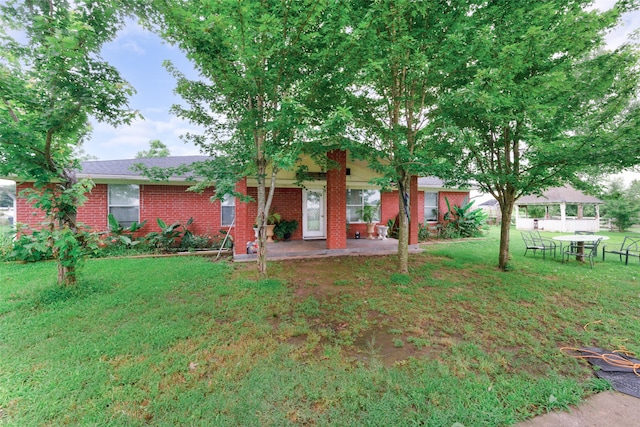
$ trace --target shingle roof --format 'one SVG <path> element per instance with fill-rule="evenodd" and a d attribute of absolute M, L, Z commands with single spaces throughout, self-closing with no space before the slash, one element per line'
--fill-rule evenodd
<path fill-rule="evenodd" d="M 168 157 L 145 158 L 137 159 L 108 160 L 100 161 L 86 161 L 81 163 L 81 170 L 78 175 L 81 176 L 106 178 L 111 177 L 130 178 L 143 177 L 142 173 L 133 169 L 133 165 L 141 163 L 148 167 L 159 167 L 166 168 L 175 167 L 200 161 L 205 161 L 211 157 L 206 156 L 172 156 Z"/>
<path fill-rule="evenodd" d="M 428 176 L 430 177 L 426 177 L 418 178 L 418 186 L 421 187 L 436 187 L 440 188 L 444 186 L 444 181 L 434 176 Z"/>
<path fill-rule="evenodd" d="M 545 191 L 542 196 L 532 195 L 524 196 L 516 202 L 519 205 L 544 205 L 565 203 L 580 204 L 602 204 L 604 202 L 597 198 L 586 194 L 579 190 L 578 190 L 567 184 L 566 186 L 551 188 Z"/>
<path fill-rule="evenodd" d="M 485 201 L 478 205 L 478 207 L 482 207 L 485 206 L 490 207 L 499 205 L 499 201 L 494 198 L 492 198 Z"/>
<path fill-rule="evenodd" d="M 116 179 L 129 180 L 146 179 L 141 172 L 134 169 L 134 165 L 141 163 L 148 167 L 158 167 L 165 168 L 176 167 L 210 159 L 209 156 L 198 155 L 196 156 L 175 156 L 137 159 L 104 160 L 94 161 L 86 161 L 81 163 L 81 170 L 78 174 L 79 177 L 83 177 L 96 178 L 105 180 Z M 418 179 L 418 186 L 421 188 L 444 188 L 444 181 L 434 176 L 424 177 Z M 172 180 L 183 180 L 186 178 L 174 176 Z"/>

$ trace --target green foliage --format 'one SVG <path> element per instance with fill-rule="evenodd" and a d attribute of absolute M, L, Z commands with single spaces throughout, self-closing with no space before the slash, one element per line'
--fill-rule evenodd
<path fill-rule="evenodd" d="M 159 140 L 150 140 L 149 143 L 150 148 L 147 150 L 140 151 L 136 153 L 135 158 L 139 159 L 142 158 L 146 158 L 167 157 L 170 155 L 170 151 L 166 145 Z"/>
<path fill-rule="evenodd" d="M 14 241 L 13 240 L 14 232 L 10 231 L 7 227 L 0 226 L 0 260 L 7 260 L 9 254 L 12 250 Z"/>
<path fill-rule="evenodd" d="M 399 231 L 397 227 L 395 227 L 395 219 L 391 218 L 387 221 L 388 232 L 388 236 L 397 240 Z"/>
<path fill-rule="evenodd" d="M 274 213 L 270 213 L 267 218 L 267 224 L 271 225 L 275 225 L 279 223 L 281 220 L 281 216 L 279 213 L 273 212 Z"/>
<path fill-rule="evenodd" d="M 619 199 L 610 199 L 605 202 L 606 217 L 612 219 L 612 221 L 619 231 L 626 231 L 633 225 L 639 222 L 640 204 L 638 201 L 627 198 L 621 198 Z"/>
<path fill-rule="evenodd" d="M 368 224 L 374 223 L 374 219 L 377 213 L 379 208 L 379 204 L 375 205 L 364 205 L 363 208 L 357 210 L 357 214 L 360 216 L 360 220 Z"/>
<path fill-rule="evenodd" d="M 426 222 L 424 223 L 420 223 L 419 225 L 418 236 L 418 240 L 422 242 L 422 241 L 426 241 L 435 237 L 437 237 L 437 233 L 435 236 L 434 234 L 435 230 Z"/>
<path fill-rule="evenodd" d="M 290 237 L 297 229 L 299 224 L 297 220 L 291 219 L 293 220 L 280 220 L 276 225 L 274 229 L 274 234 L 279 240 L 283 240 Z"/>
<path fill-rule="evenodd" d="M 28 262 L 34 262 L 52 259 L 53 255 L 52 248 L 48 243 L 50 234 L 46 229 L 29 231 L 21 228 L 17 238 L 13 243 L 11 252 L 7 255 L 8 260 Z"/>
<path fill-rule="evenodd" d="M 160 232 L 152 232 L 147 234 L 145 238 L 148 244 L 153 247 L 162 252 L 167 252 L 179 247 L 182 239 L 186 239 L 186 243 L 192 241 L 194 235 L 187 229 L 193 222 L 193 218 L 191 218 L 185 223 L 178 221 L 168 225 L 161 219 L 157 217 L 157 223 L 160 228 Z"/>
<path fill-rule="evenodd" d="M 123 227 L 112 214 L 108 214 L 108 220 L 110 231 L 110 235 L 107 239 L 113 244 L 119 244 L 128 247 L 132 247 L 141 243 L 141 240 L 137 240 L 135 236 L 136 232 L 143 228 L 147 221 L 146 219 L 140 223 L 135 221 L 128 227 Z"/>
<path fill-rule="evenodd" d="M 471 209 L 475 201 L 470 201 L 463 206 L 451 205 L 445 196 L 445 201 L 447 205 L 448 212 L 444 216 L 444 220 L 447 221 L 442 232 L 442 237 L 446 238 L 471 237 L 477 237 L 482 236 L 482 231 L 486 226 L 486 222 L 488 215 L 480 208 L 473 210 Z"/>
<path fill-rule="evenodd" d="M 605 201 L 603 209 L 603 217 L 611 219 L 619 231 L 624 231 L 640 221 L 640 196 L 638 190 L 638 182 L 634 181 L 627 189 L 621 180 L 615 181 L 610 182 L 608 190 L 602 196 Z"/>

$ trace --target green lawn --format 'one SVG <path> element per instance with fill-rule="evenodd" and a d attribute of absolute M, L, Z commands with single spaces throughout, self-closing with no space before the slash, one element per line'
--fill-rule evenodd
<path fill-rule="evenodd" d="M 56 264 L 0 264 L 0 425 L 30 426 L 43 425 L 155 425 L 257 426 L 272 425 L 372 425 L 493 426 L 508 425 L 549 410 L 565 408 L 606 387 L 585 364 L 559 352 L 561 346 L 595 346 L 639 352 L 640 263 L 635 258 L 628 267 L 613 258 L 596 262 L 594 269 L 574 261 L 568 264 L 527 254 L 518 232 L 512 231 L 512 272 L 497 272 L 498 238 L 495 228 L 486 239 L 429 245 L 425 254 L 412 255 L 410 275 L 394 274 L 395 257 L 334 258 L 270 263 L 271 280 L 255 282 L 252 264 L 215 263 L 203 258 L 117 259 L 87 260 L 77 288 L 69 291 L 55 286 Z M 622 241 L 622 235 L 605 233 L 612 237 L 608 244 Z"/>

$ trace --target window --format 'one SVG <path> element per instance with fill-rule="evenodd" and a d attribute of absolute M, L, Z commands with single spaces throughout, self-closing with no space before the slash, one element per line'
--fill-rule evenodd
<path fill-rule="evenodd" d="M 235 197 L 230 195 L 226 194 L 221 202 L 221 226 L 229 226 L 233 224 L 235 217 Z"/>
<path fill-rule="evenodd" d="M 364 206 L 376 206 L 377 208 L 374 217 L 374 221 L 380 221 L 380 191 L 376 190 L 370 190 L 348 189 L 347 192 L 347 222 L 353 223 L 354 222 L 361 222 L 361 211 Z"/>
<path fill-rule="evenodd" d="M 124 227 L 128 227 L 135 222 L 139 222 L 139 209 L 140 199 L 139 186 L 132 184 L 110 184 L 108 192 L 109 204 L 109 213 L 113 215 L 120 225 Z"/>
<path fill-rule="evenodd" d="M 424 192 L 424 221 L 438 221 L 438 192 Z"/>

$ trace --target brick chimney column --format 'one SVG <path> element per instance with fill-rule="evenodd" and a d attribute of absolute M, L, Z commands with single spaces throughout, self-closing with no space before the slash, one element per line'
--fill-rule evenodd
<path fill-rule="evenodd" d="M 326 243 L 327 249 L 346 249 L 347 245 L 346 224 L 346 151 L 342 150 L 334 150 L 327 153 L 328 158 L 340 164 L 339 168 L 330 169 L 327 173 L 327 204 L 326 213 L 327 239 Z"/>

